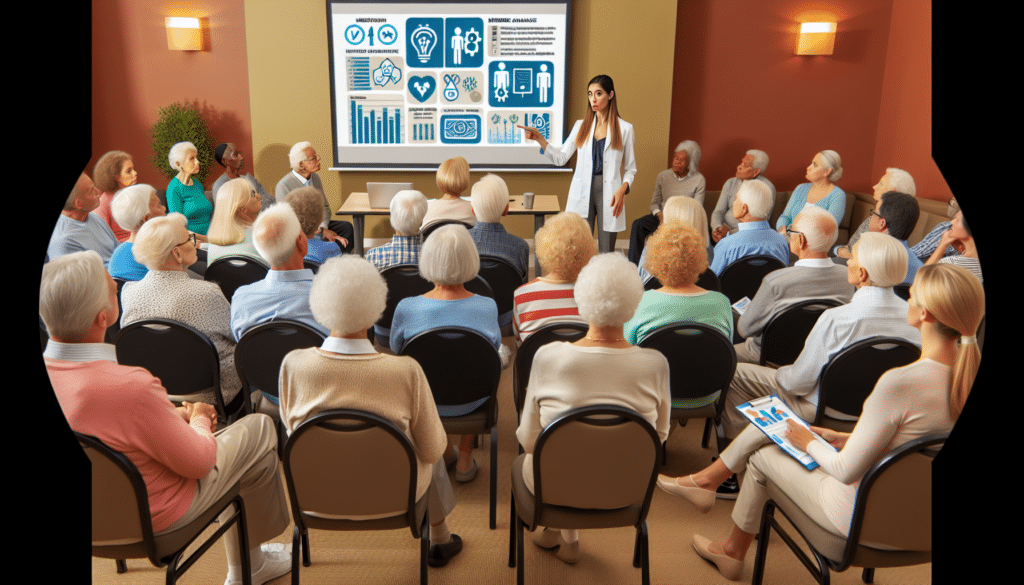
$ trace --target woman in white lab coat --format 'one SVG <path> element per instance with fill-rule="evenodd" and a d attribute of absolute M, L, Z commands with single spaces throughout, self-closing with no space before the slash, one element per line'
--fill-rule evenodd
<path fill-rule="evenodd" d="M 626 229 L 624 210 L 625 196 L 634 180 L 636 169 L 633 126 L 618 116 L 613 80 L 607 75 L 598 75 L 588 83 L 588 113 L 585 119 L 577 120 L 569 135 L 576 138 L 559 145 L 550 144 L 536 128 L 521 126 L 527 139 L 535 140 L 541 145 L 542 151 L 556 165 L 565 165 L 571 157 L 574 149 L 578 154 L 575 172 L 569 190 L 566 210 L 587 218 L 592 230 L 596 224 L 599 229 L 599 249 L 602 253 L 614 250 L 616 233 Z"/>

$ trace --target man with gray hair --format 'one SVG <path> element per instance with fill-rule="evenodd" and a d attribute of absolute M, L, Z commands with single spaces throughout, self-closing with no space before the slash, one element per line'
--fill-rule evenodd
<path fill-rule="evenodd" d="M 428 201 L 422 192 L 414 190 L 402 190 L 395 194 L 390 203 L 390 221 L 396 233 L 389 243 L 374 248 L 365 253 L 365 258 L 381 271 L 390 266 L 402 264 L 418 264 L 422 241 L 420 233 L 420 228 L 428 208 Z"/>
<path fill-rule="evenodd" d="M 49 260 L 71 253 L 87 250 L 96 251 L 100 256 L 105 268 L 113 252 L 119 243 L 115 235 L 107 223 L 93 211 L 99 207 L 101 193 L 86 174 L 82 172 L 68 197 L 50 238 L 46 253 Z"/>
<path fill-rule="evenodd" d="M 117 288 L 95 251 L 90 250 L 57 257 L 44 265 L 39 292 L 39 313 L 50 335 L 43 356 L 56 398 L 72 431 L 95 437 L 128 457 L 140 473 L 146 485 L 153 532 L 158 535 L 170 533 L 198 519 L 230 489 L 238 485 L 245 507 L 252 583 L 265 583 L 291 571 L 291 553 L 260 544 L 281 535 L 290 522 L 280 468 L 274 423 L 262 413 L 244 417 L 217 432 L 215 407 L 205 403 L 186 403 L 175 408 L 160 380 L 143 368 L 119 365 L 113 345 L 102 343 L 107 326 L 118 319 Z M 228 572 L 225 585 L 234 585 L 243 582 L 237 526 L 224 533 Z M 234 511 L 229 508 L 221 515 L 222 522 Z"/>
<path fill-rule="evenodd" d="M 509 262 L 525 277 L 529 269 L 529 245 L 522 238 L 506 232 L 500 221 L 502 216 L 507 215 L 509 206 L 509 193 L 506 183 L 498 175 L 488 174 L 472 186 L 471 195 L 472 209 L 478 221 L 469 231 L 477 247 L 479 254 L 499 257 Z M 507 322 L 501 325 L 511 324 L 511 311 Z"/>
<path fill-rule="evenodd" d="M 738 362 L 759 363 L 761 348 L 761 336 L 767 323 L 776 315 L 795 303 L 811 299 L 833 300 L 843 304 L 848 303 L 856 290 L 848 281 L 846 267 L 836 264 L 829 259 L 827 254 L 838 234 L 838 228 L 833 216 L 825 210 L 816 206 L 808 206 L 796 216 L 789 234 L 789 249 L 798 259 L 793 266 L 776 270 L 765 276 L 755 295 L 738 321 L 737 330 L 746 340 L 734 346 Z"/>
<path fill-rule="evenodd" d="M 325 240 L 335 242 L 344 253 L 350 253 L 354 247 L 354 230 L 350 222 L 333 219 L 334 213 L 327 198 L 320 178 L 317 173 L 320 169 L 320 158 L 309 141 L 305 141 L 294 144 L 289 152 L 289 161 L 292 171 L 285 175 L 277 184 L 275 188 L 275 199 L 282 202 L 289 192 L 303 186 L 313 186 L 323 195 L 323 203 L 325 211 L 324 218 L 316 235 Z"/>
<path fill-rule="evenodd" d="M 692 198 L 702 205 L 705 197 L 706 181 L 703 175 L 698 170 L 701 152 L 698 144 L 692 140 L 685 140 L 675 147 L 671 168 L 661 172 L 657 177 L 650 205 L 651 214 L 642 216 L 633 222 L 630 235 L 630 242 L 627 257 L 633 264 L 638 264 L 647 237 L 656 230 L 663 220 L 663 206 L 668 199 L 677 196 L 684 196 Z"/>
<path fill-rule="evenodd" d="M 739 221 L 737 233 L 724 238 L 715 245 L 713 261 L 710 268 L 715 274 L 720 276 L 727 266 L 735 261 L 748 256 L 767 255 L 779 259 L 784 266 L 788 265 L 790 249 L 785 237 L 771 228 L 767 221 L 773 201 L 769 187 L 763 183 L 755 180 L 743 181 L 738 191 L 733 208 L 733 214 Z"/>
<path fill-rule="evenodd" d="M 873 188 L 873 199 L 876 205 L 880 201 L 883 194 L 889 191 L 896 191 L 916 197 L 916 186 L 913 178 L 908 172 L 898 168 L 889 167 L 883 176 Z M 871 218 L 870 213 L 850 237 L 847 244 L 836 246 L 833 250 L 833 255 L 839 258 L 846 259 L 850 258 L 853 245 L 858 241 L 862 234 L 868 231 Z"/>
<path fill-rule="evenodd" d="M 776 197 L 776 190 L 774 186 L 763 174 L 769 162 L 768 155 L 762 150 L 751 149 L 746 152 L 737 169 L 735 176 L 727 181 L 723 187 L 715 209 L 711 214 L 710 223 L 712 230 L 711 236 L 715 244 L 727 235 L 736 233 L 738 229 L 738 221 L 732 213 L 732 208 L 735 202 L 736 195 L 743 181 L 756 180 L 763 182 L 769 187 L 772 197 L 772 205 L 768 213 L 769 219 L 773 211 Z"/>

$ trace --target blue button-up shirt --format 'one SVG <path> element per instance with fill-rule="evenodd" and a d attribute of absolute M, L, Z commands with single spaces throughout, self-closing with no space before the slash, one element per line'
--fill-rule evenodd
<path fill-rule="evenodd" d="M 231 301 L 231 330 L 237 342 L 249 328 L 274 319 L 290 319 L 308 324 L 326 335 L 330 335 L 330 331 L 315 321 L 309 306 L 309 293 L 313 279 L 313 272 L 307 268 L 300 270 L 269 270 L 265 279 L 237 288 Z"/>
<path fill-rule="evenodd" d="M 789 246 L 786 238 L 771 228 L 767 221 L 739 222 L 737 233 L 724 237 L 715 245 L 713 261 L 710 268 L 719 277 L 726 267 L 735 261 L 745 257 L 760 255 L 768 255 L 779 259 L 784 266 L 788 266 L 790 253 Z"/>

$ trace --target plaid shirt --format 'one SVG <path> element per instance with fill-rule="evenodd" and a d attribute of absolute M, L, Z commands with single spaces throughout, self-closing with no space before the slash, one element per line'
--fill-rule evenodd
<path fill-rule="evenodd" d="M 928 259 L 938 246 L 943 233 L 951 228 L 951 222 L 941 222 L 919 242 L 910 249 L 912 254 L 923 261 Z M 944 253 L 944 257 L 960 254 L 950 245 Z"/>
<path fill-rule="evenodd" d="M 528 274 L 529 266 L 529 246 L 526 241 L 512 234 L 507 233 L 501 223 L 487 223 L 478 221 L 469 232 L 477 246 L 479 254 L 499 257 L 509 262 L 523 275 Z"/>
<path fill-rule="evenodd" d="M 402 264 L 418 264 L 421 246 L 421 236 L 418 234 L 410 236 L 403 236 L 395 235 L 390 243 L 371 249 L 365 254 L 365 258 L 380 270 L 384 269 L 390 266 Z"/>

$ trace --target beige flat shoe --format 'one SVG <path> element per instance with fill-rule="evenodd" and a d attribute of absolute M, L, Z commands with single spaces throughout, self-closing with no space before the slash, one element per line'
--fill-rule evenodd
<path fill-rule="evenodd" d="M 691 483 L 694 483 L 693 487 L 683 486 L 679 485 L 676 478 L 659 474 L 657 482 L 658 486 L 665 491 L 671 494 L 682 498 L 688 501 L 696 507 L 699 512 L 706 513 L 713 507 L 716 497 L 716 491 L 697 487 L 693 481 L 692 476 L 688 476 Z"/>
<path fill-rule="evenodd" d="M 735 559 L 726 555 L 713 553 L 709 550 L 710 540 L 700 535 L 694 535 L 693 540 L 693 544 L 694 548 L 699 555 L 705 559 L 713 563 L 721 574 L 726 578 L 733 581 L 739 580 L 743 572 L 744 561 Z"/>

